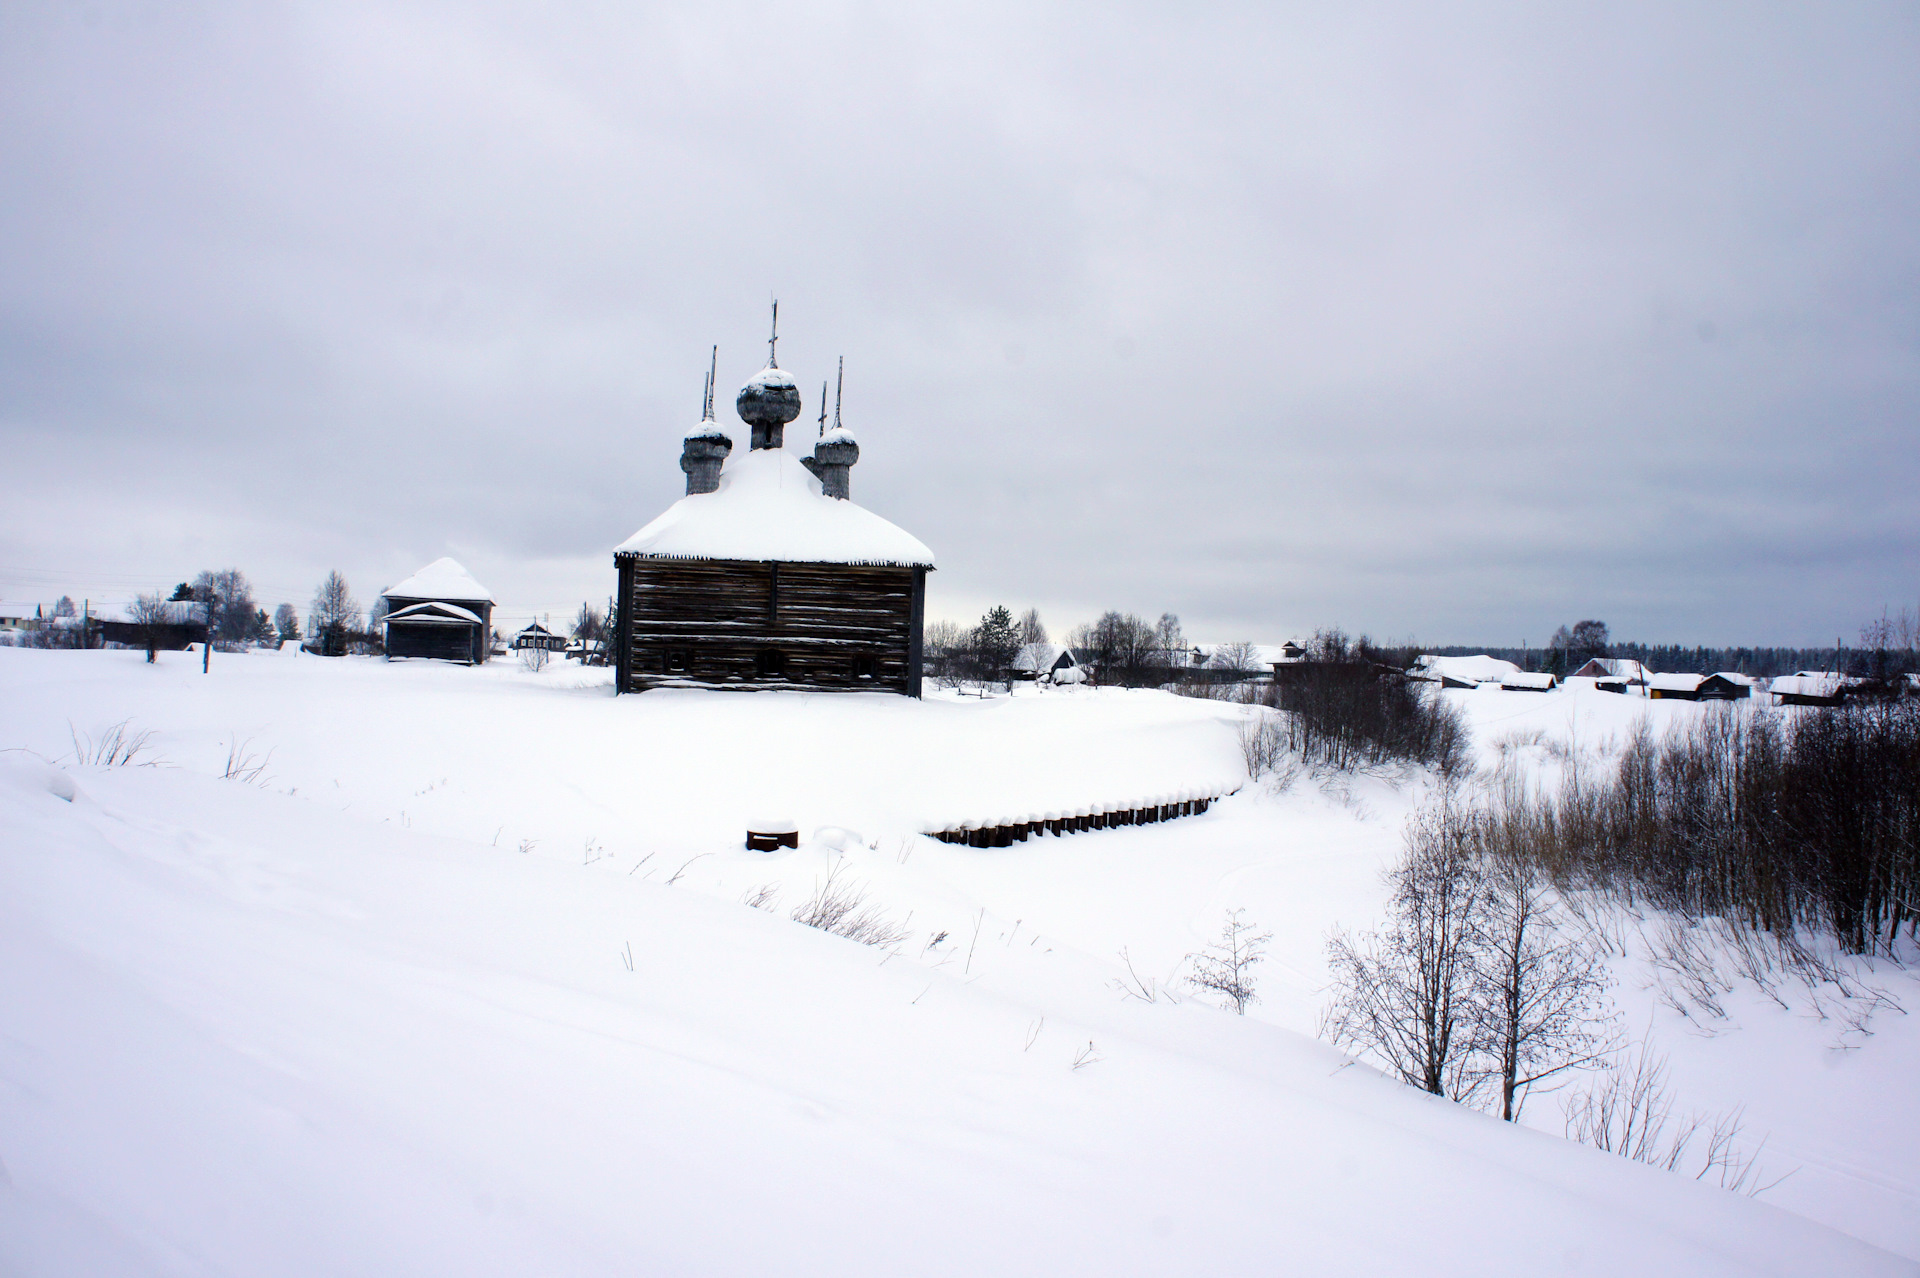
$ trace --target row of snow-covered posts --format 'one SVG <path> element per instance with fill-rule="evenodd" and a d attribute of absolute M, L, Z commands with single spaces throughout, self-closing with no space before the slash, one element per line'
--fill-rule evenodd
<path fill-rule="evenodd" d="M 1001 818 L 993 821 L 968 821 L 946 828 L 929 828 L 923 831 L 926 836 L 947 843 L 979 848 L 1000 848 L 1041 835 L 1059 836 L 1087 831 L 1151 824 L 1205 813 L 1214 801 L 1236 791 L 1222 792 L 1192 790 L 1150 798 L 1139 804 L 1097 804 L 1070 810 Z"/>

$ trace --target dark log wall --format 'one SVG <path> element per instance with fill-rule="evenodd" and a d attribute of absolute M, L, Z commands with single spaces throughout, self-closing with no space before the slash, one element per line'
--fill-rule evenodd
<path fill-rule="evenodd" d="M 623 610 L 616 666 L 620 689 L 630 692 L 665 686 L 827 690 L 882 690 L 914 696 L 920 695 L 920 626 L 926 569 L 809 563 L 624 558 L 617 561 Z"/>
<path fill-rule="evenodd" d="M 389 611 L 396 611 L 421 603 L 447 603 L 478 615 L 482 624 L 477 630 L 467 632 L 472 635 L 465 657 L 455 656 L 445 659 L 469 661 L 476 664 L 486 662 L 491 650 L 491 603 L 483 601 L 453 601 L 388 595 L 383 597 L 388 601 Z M 430 655 L 426 654 L 397 654 L 393 655 Z"/>
<path fill-rule="evenodd" d="M 470 663 L 475 661 L 478 627 L 394 622 L 387 626 L 386 650 L 389 658 L 427 658 Z"/>

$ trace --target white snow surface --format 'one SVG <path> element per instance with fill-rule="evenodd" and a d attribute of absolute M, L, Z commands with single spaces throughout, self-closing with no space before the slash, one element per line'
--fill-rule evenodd
<path fill-rule="evenodd" d="M 825 497 L 820 482 L 785 449 L 758 449 L 731 456 L 723 467 L 716 492 L 683 497 L 615 549 L 615 553 L 657 557 L 933 566 L 933 553 L 922 542 L 885 519 L 852 502 Z"/>
<path fill-rule="evenodd" d="M 1563 1141 L 1553 1097 L 1533 1099 L 1523 1128 L 1412 1090 L 1314 1040 L 1329 926 L 1376 926 L 1404 818 L 1428 791 L 1416 774 L 1249 787 L 1196 818 L 979 851 L 917 838 L 919 827 L 1240 785 L 1239 707 L 1148 691 L 1023 686 L 1010 698 L 660 692 L 612 698 L 604 671 L 218 654 L 204 677 L 196 654 L 0 649 L 0 1270 L 12 1275 L 1143 1275 L 1920 1274 L 1920 1109 L 1911 1086 L 1920 1018 L 1882 1013 L 1864 1038 L 1740 988 L 1710 1025 L 1680 1017 L 1649 991 L 1646 965 L 1616 965 L 1623 1020 L 1669 1053 L 1682 1108 L 1744 1110 L 1779 1186 L 1756 1200 Z M 1604 761 L 1644 718 L 1654 730 L 1734 709 L 1567 690 L 1521 698 L 1490 688 L 1442 693 L 1468 716 L 1481 762 L 1551 783 L 1568 752 Z M 1232 908 L 1276 934 L 1250 1014 L 1120 993 L 1126 965 L 1161 983 Z M 872 949 L 789 920 L 829 874 L 859 886 L 908 939 Z M 73 754 L 120 721 L 150 734 L 147 766 L 88 767 Z M 798 851 L 744 852 L 748 821 L 790 814 L 806 836 Z M 234 753 L 267 762 L 254 784 L 222 778 Z M 1876 978 L 1916 1008 L 1920 982 L 1893 969 Z"/>
<path fill-rule="evenodd" d="M 473 578 L 463 565 L 450 557 L 444 557 L 430 563 L 408 578 L 382 592 L 387 597 L 430 599 L 466 602 L 494 602 L 490 592 Z"/>

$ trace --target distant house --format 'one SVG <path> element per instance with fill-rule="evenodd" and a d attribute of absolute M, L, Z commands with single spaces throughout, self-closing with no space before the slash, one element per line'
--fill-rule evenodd
<path fill-rule="evenodd" d="M 1768 688 L 1779 705 L 1824 706 L 1837 706 L 1843 702 L 1845 693 L 1844 681 L 1839 675 L 1817 672 L 1804 672 L 1794 675 L 1777 677 L 1770 681 Z"/>
<path fill-rule="evenodd" d="M 1500 676 L 1499 685 L 1503 690 L 1533 692 L 1551 692 L 1559 685 L 1552 673 L 1515 671 Z"/>
<path fill-rule="evenodd" d="M 568 646 L 567 639 L 550 631 L 538 622 L 533 622 L 515 634 L 511 642 L 511 648 L 515 651 L 537 649 L 553 652 L 564 652 Z"/>
<path fill-rule="evenodd" d="M 1045 679 L 1053 677 L 1059 670 L 1075 668 L 1078 664 L 1071 648 L 1046 643 L 1031 643 L 1023 646 L 1015 657 L 1012 668 L 1017 679 Z"/>
<path fill-rule="evenodd" d="M 1577 669 L 1569 673 L 1568 677 L 1589 677 L 1601 680 L 1618 680 L 1624 685 L 1645 685 L 1651 672 L 1640 662 L 1633 660 L 1595 657 L 1589 660 Z"/>
<path fill-rule="evenodd" d="M 387 658 L 425 658 L 479 665 L 488 659 L 493 597 L 456 560 L 442 557 L 382 593 L 389 610 L 383 622 Z"/>

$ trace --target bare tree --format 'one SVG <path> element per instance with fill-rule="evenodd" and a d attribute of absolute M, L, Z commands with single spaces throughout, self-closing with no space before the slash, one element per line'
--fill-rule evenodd
<path fill-rule="evenodd" d="M 310 618 L 313 634 L 320 642 L 323 655 L 337 656 L 345 653 L 348 633 L 358 619 L 359 611 L 346 580 L 338 570 L 332 570 L 326 577 L 314 596 Z"/>
<path fill-rule="evenodd" d="M 145 649 L 147 662 L 154 664 L 159 643 L 168 625 L 170 612 L 168 603 L 158 592 L 137 595 L 129 611 L 137 636 Z"/>
<path fill-rule="evenodd" d="M 250 585 L 242 571 L 236 567 L 219 571 L 201 571 L 192 583 L 192 597 L 207 606 L 210 639 L 228 644 L 244 644 L 250 637 L 257 608 Z"/>
<path fill-rule="evenodd" d="M 280 641 L 298 640 L 301 636 L 298 612 L 291 603 L 282 602 L 276 609 L 273 620 Z"/>
<path fill-rule="evenodd" d="M 1459 1100 L 1470 1100 L 1485 1078 L 1472 1068 L 1477 957 L 1482 943 L 1478 920 L 1486 887 L 1467 822 L 1449 799 L 1416 815 L 1408 827 L 1406 857 L 1390 876 L 1393 916 L 1385 932 L 1351 936 L 1338 930 L 1328 940 L 1334 999 L 1322 1018 L 1321 1033 L 1331 1041 L 1373 1055 L 1408 1084 Z"/>
<path fill-rule="evenodd" d="M 1247 642 L 1237 642 L 1217 646 L 1208 664 L 1214 668 L 1234 673 L 1255 672 L 1259 669 L 1256 646 Z"/>
<path fill-rule="evenodd" d="M 1159 650 L 1161 659 L 1171 667 L 1179 668 L 1187 664 L 1185 653 L 1186 643 L 1182 627 L 1178 616 L 1169 612 L 1162 614 L 1155 628 L 1154 644 Z"/>
<path fill-rule="evenodd" d="M 1037 609 L 1030 608 L 1021 614 L 1016 624 L 1019 642 L 1022 647 L 1032 644 L 1044 644 L 1049 642 L 1049 636 Z"/>
<path fill-rule="evenodd" d="M 1478 1045 L 1499 1088 L 1501 1119 L 1516 1121 L 1529 1088 L 1570 1069 L 1586 1067 L 1609 1056 L 1616 1048 L 1605 976 L 1598 955 L 1574 933 L 1561 930 L 1552 891 L 1536 868 L 1517 859 L 1494 859 L 1484 871 L 1483 917 L 1476 931 L 1482 941 L 1474 1013 Z"/>
<path fill-rule="evenodd" d="M 77 608 L 69 596 L 64 595 L 53 605 L 52 616 L 56 618 L 69 618 L 77 615 Z"/>
<path fill-rule="evenodd" d="M 1157 629 L 1138 616 L 1109 611 L 1092 624 L 1076 628 L 1069 640 L 1071 646 L 1086 649 L 1091 653 L 1092 663 L 1102 683 L 1118 682 L 1128 686 L 1139 686 L 1144 682 L 1156 647 Z"/>
<path fill-rule="evenodd" d="M 1219 938 L 1187 957 L 1190 970 L 1186 980 L 1194 987 L 1222 995 L 1231 1002 L 1236 1013 L 1243 1015 L 1248 1004 L 1256 1000 L 1251 969 L 1263 961 L 1266 944 L 1272 940 L 1272 933 L 1258 931 L 1243 919 L 1244 909 L 1235 908 L 1228 911 Z"/>

